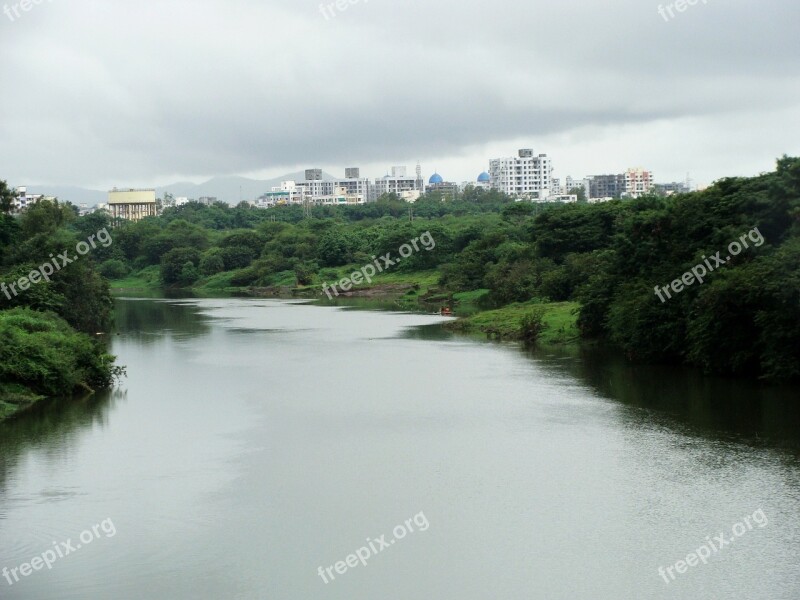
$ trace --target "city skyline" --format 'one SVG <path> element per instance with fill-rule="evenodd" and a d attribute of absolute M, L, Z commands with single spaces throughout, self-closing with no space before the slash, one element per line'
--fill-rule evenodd
<path fill-rule="evenodd" d="M 19 185 L 56 184 L 108 189 L 114 185 L 151 186 L 230 175 L 267 178 L 318 164 L 328 169 L 355 164 L 373 178 L 395 164 L 421 164 L 455 182 L 473 178 L 491 157 L 511 155 L 514 148 L 531 147 L 552 156 L 558 178 L 617 171 L 644 164 L 665 181 L 684 179 L 688 171 L 699 184 L 728 176 L 750 176 L 773 169 L 776 157 L 800 154 L 798 53 L 793 27 L 800 19 L 800 6 L 787 0 L 777 0 L 763 13 L 741 3 L 701 3 L 665 22 L 653 4 L 620 0 L 579 7 L 513 0 L 491 14 L 492 27 L 486 27 L 486 5 L 446 0 L 404 3 L 360 2 L 323 17 L 317 3 L 280 0 L 268 4 L 245 0 L 235 6 L 215 0 L 172 0 L 145 6 L 46 1 L 12 19 L 0 18 L 0 43 L 6 77 L 19 92 L 5 95 L 0 120 L 2 177 Z"/>

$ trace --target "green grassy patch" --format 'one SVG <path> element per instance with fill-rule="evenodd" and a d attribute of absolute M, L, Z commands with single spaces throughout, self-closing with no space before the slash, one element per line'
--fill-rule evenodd
<path fill-rule="evenodd" d="M 110 281 L 111 288 L 115 290 L 123 290 L 138 289 L 157 290 L 162 288 L 160 269 L 159 265 L 154 265 L 145 268 L 122 279 L 114 280 Z"/>
<path fill-rule="evenodd" d="M 579 334 L 577 327 L 577 311 L 580 304 L 573 302 L 567 302 L 540 304 L 529 302 L 527 303 L 516 303 L 499 309 L 486 311 L 461 319 L 448 327 L 452 329 L 469 333 L 483 333 L 501 339 L 516 340 L 520 339 L 520 328 L 522 319 L 539 307 L 544 309 L 543 323 L 544 329 L 537 342 L 544 344 L 563 344 L 577 341 Z"/>

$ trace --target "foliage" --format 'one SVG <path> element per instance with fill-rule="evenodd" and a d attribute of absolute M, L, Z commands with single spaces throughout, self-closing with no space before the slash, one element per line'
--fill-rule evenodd
<path fill-rule="evenodd" d="M 0 312 L 0 381 L 3 385 L 22 386 L 34 393 L 49 396 L 66 395 L 79 388 L 90 389 L 102 388 L 111 384 L 114 378 L 113 357 L 107 354 L 101 344 L 87 335 L 74 331 L 68 323 L 53 313 L 44 313 L 25 308 L 17 308 Z"/>
<path fill-rule="evenodd" d="M 550 327 L 538 333 L 536 320 L 525 321 L 526 334 L 520 334 L 521 322 L 535 304 L 579 303 L 581 309 L 559 328 L 570 340 L 578 330 L 582 337 L 600 339 L 623 350 L 632 361 L 693 364 L 709 372 L 780 379 L 800 377 L 800 159 L 782 157 L 774 171 L 754 178 L 724 178 L 705 191 L 666 198 L 652 196 L 594 204 L 519 203 L 497 192 L 469 186 L 453 198 L 425 194 L 412 206 L 390 194 L 366 205 L 343 207 L 313 207 L 309 218 L 298 205 L 263 210 L 245 206 L 191 204 L 165 210 L 162 216 L 124 225 L 116 231 L 113 253 L 102 260 L 120 259 L 132 270 L 159 264 L 165 285 L 253 286 L 312 285 L 337 279 L 330 274 L 348 274 L 388 254 L 396 258 L 400 248 L 429 231 L 437 246 L 430 251 L 420 248 L 376 277 L 384 283 L 413 274 L 438 273 L 429 293 L 412 292 L 413 299 L 444 298 L 481 291 L 474 298 L 486 312 L 471 318 L 476 327 L 494 327 L 480 318 L 497 318 L 503 336 L 550 336 Z M 765 244 L 752 246 L 706 278 L 662 304 L 653 287 L 667 285 L 756 226 Z M 36 234 L 20 245 L 12 240 L 58 226 L 59 213 L 52 208 L 33 220 L 18 225 L 0 219 L 0 240 L 4 248 L 29 247 L 40 253 L 49 247 Z M 83 232 L 91 229 L 88 223 L 70 223 L 68 214 L 60 215 L 69 227 Z M 41 300 L 42 308 L 59 305 L 55 295 Z"/>

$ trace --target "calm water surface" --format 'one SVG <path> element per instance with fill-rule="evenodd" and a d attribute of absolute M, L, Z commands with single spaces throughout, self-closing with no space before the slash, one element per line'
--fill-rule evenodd
<path fill-rule="evenodd" d="M 53 564 L 11 585 L 0 577 L 0 599 L 38 599 L 396 599 L 408 600 L 724 598 L 794 600 L 800 598 L 800 425 L 798 388 L 767 388 L 750 383 L 705 378 L 684 369 L 633 368 L 601 353 L 526 352 L 515 346 L 483 343 L 444 333 L 440 317 L 345 309 L 265 300 L 133 300 L 118 300 L 118 328 L 112 349 L 130 374 L 118 390 L 74 403 L 52 403 L 0 428 L 0 568 L 15 568 L 70 538 L 75 546 L 82 532 L 110 518 L 114 527 Z M 672 564 L 760 509 L 768 519 L 667 585 L 657 571 Z M 317 572 L 340 561 L 421 512 L 428 524 L 359 565 L 326 584 Z"/>

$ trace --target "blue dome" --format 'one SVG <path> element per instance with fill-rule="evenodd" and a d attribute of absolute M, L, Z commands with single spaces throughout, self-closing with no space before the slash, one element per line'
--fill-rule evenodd
<path fill-rule="evenodd" d="M 477 182 L 482 183 L 489 183 L 491 179 L 490 175 L 486 172 L 482 172 L 477 178 Z"/>
<path fill-rule="evenodd" d="M 435 173 L 430 177 L 429 182 L 429 184 L 439 184 L 443 183 L 444 180 L 443 180 L 442 176 L 437 173 Z"/>

